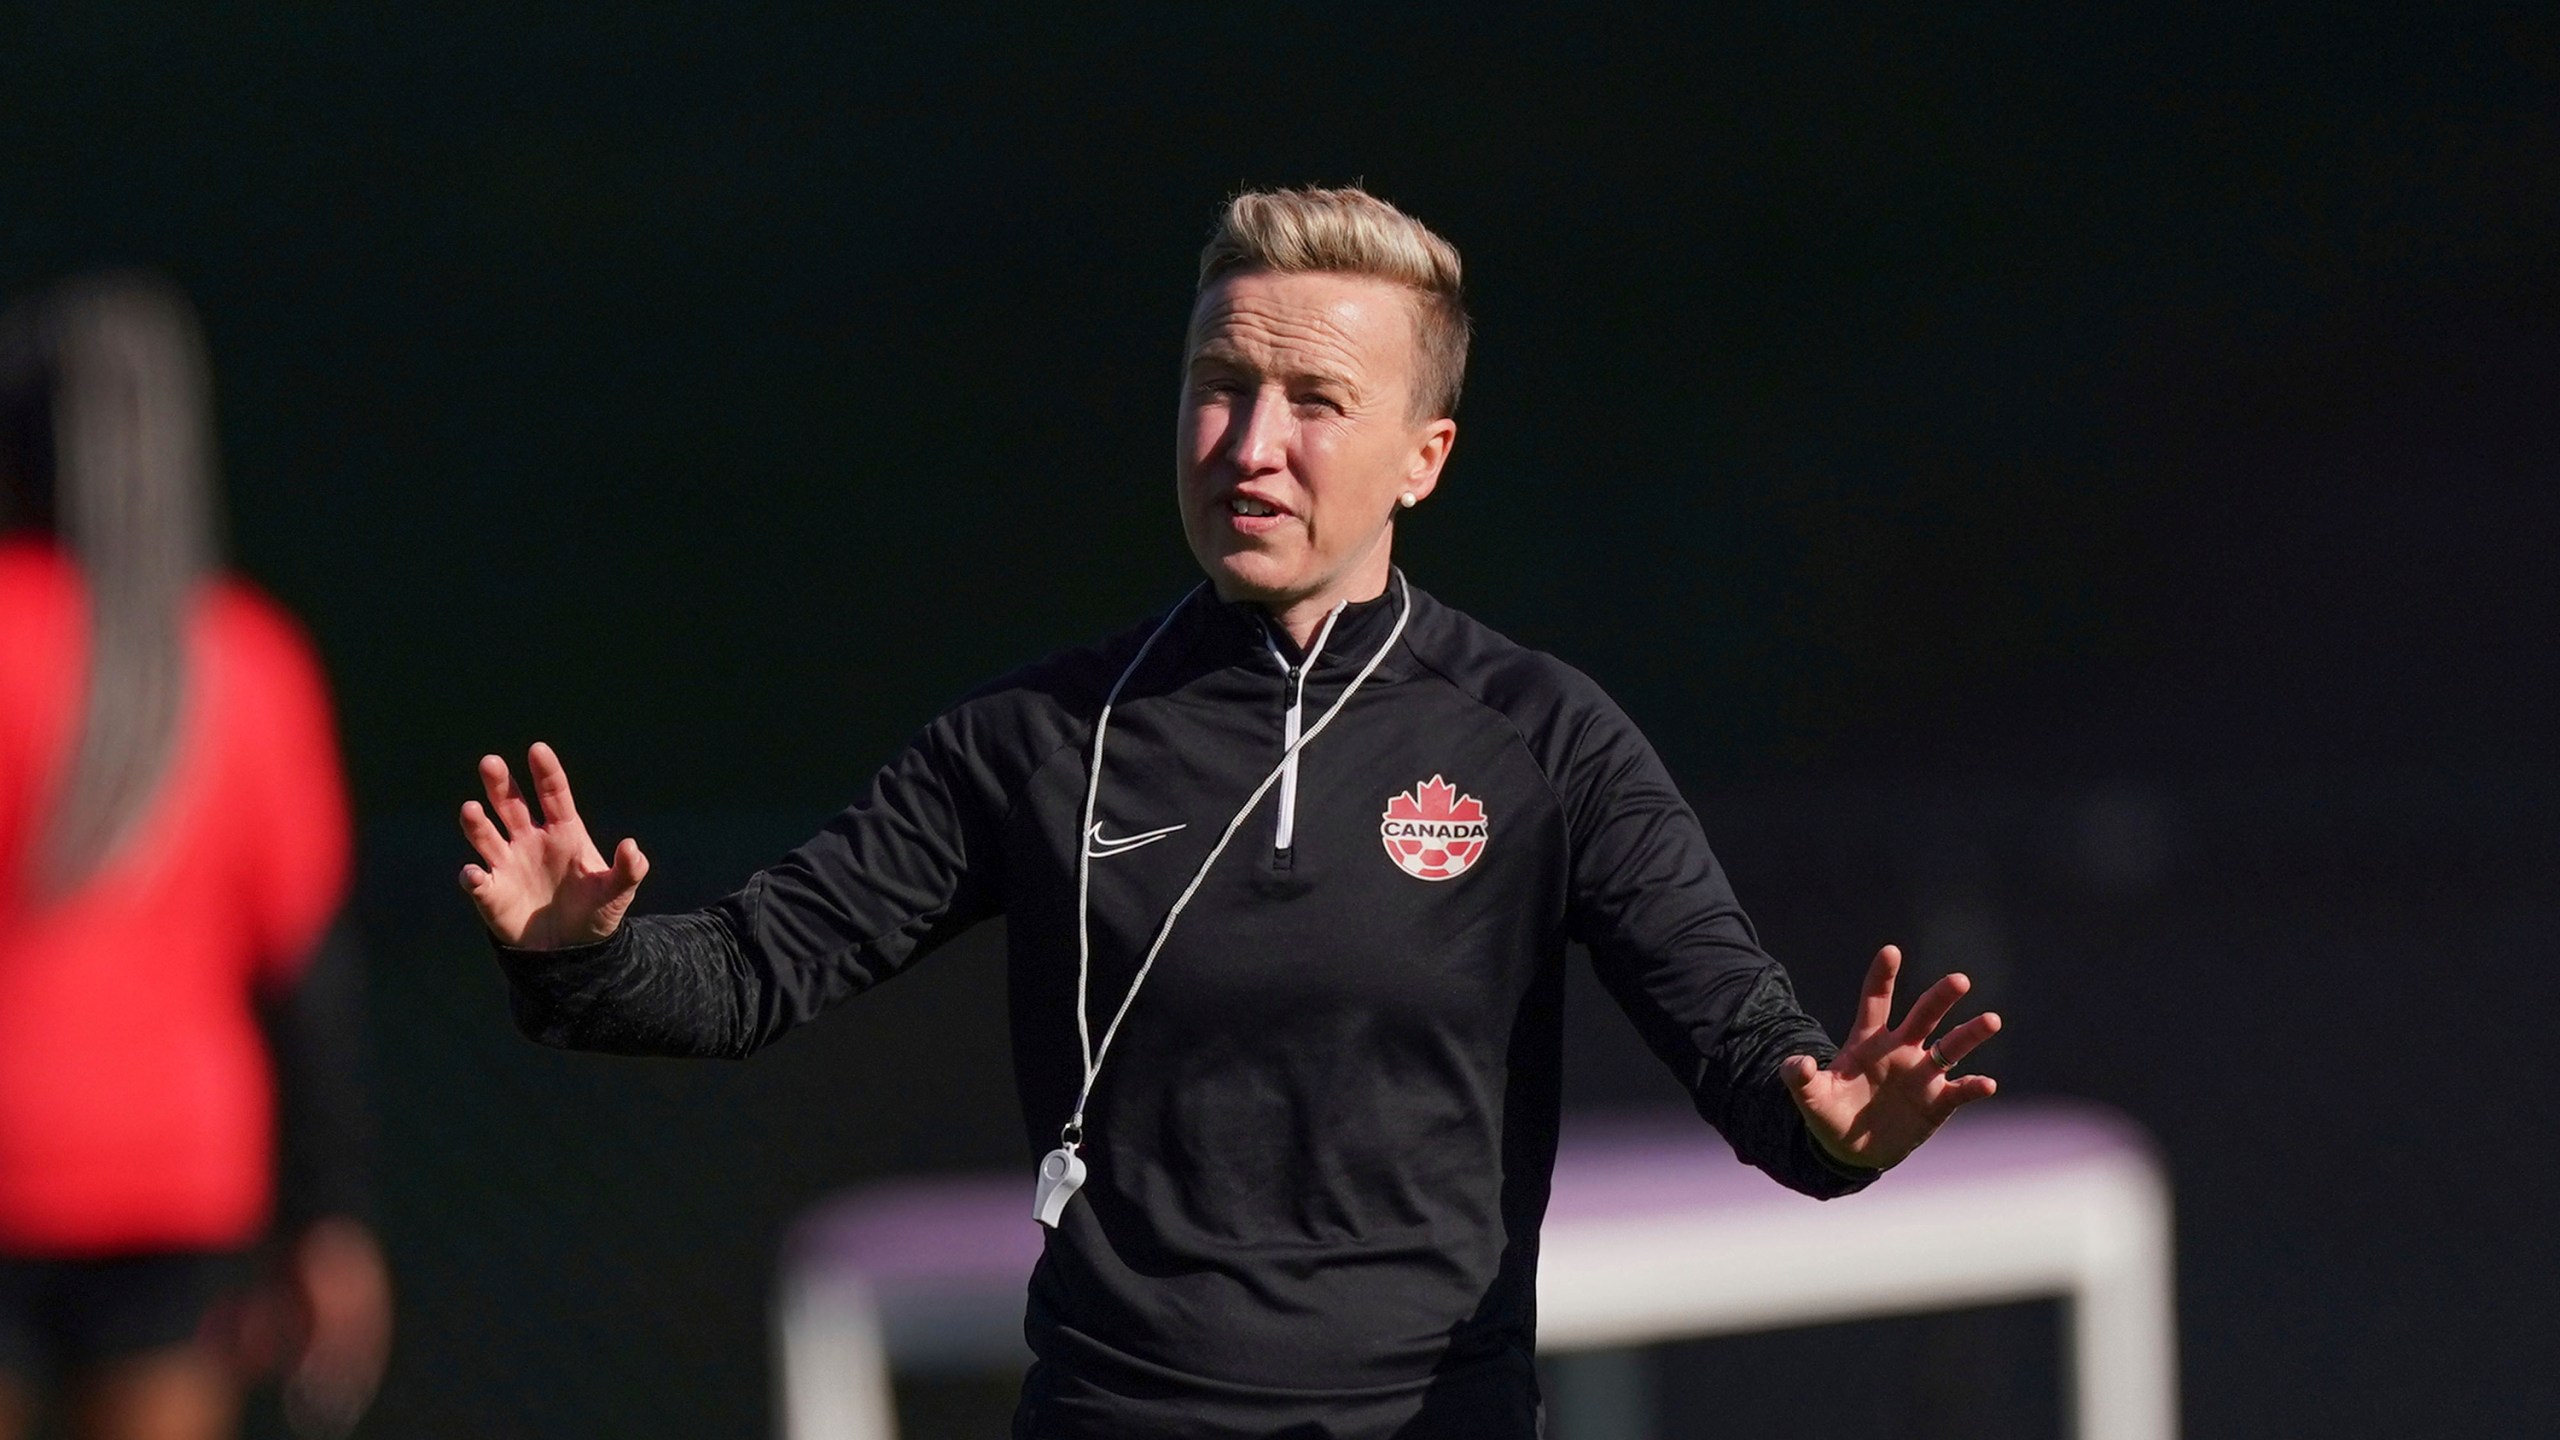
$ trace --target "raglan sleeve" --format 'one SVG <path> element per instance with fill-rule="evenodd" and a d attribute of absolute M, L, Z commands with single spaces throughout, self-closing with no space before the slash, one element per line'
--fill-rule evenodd
<path fill-rule="evenodd" d="M 1783 1061 L 1800 1053 L 1828 1063 L 1838 1047 L 1799 1003 L 1784 968 L 1763 951 L 1693 811 L 1635 725 L 1595 690 L 1588 705 L 1576 707 L 1570 757 L 1557 784 L 1571 842 L 1569 928 L 1590 952 L 1598 977 L 1650 1048 L 1687 1090 L 1698 1113 L 1717 1128 L 1741 1158 L 1799 1192 L 1826 1198 L 1861 1189 L 1877 1172 L 1844 1166 L 1820 1152 L 1780 1076 Z"/>
<path fill-rule="evenodd" d="M 933 722 L 875 775 L 864 794 L 810 839 L 721 901 L 689 914 L 630 917 L 604 942 L 550 952 L 498 947 L 516 1024 L 527 1037 L 554 1047 L 635 1055 L 744 1058 L 844 999 L 895 975 L 969 926 L 1001 911 L 1004 776 L 965 707 Z"/>

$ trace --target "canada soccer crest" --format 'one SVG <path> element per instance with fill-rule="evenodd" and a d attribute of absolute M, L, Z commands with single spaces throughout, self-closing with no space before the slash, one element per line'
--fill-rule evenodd
<path fill-rule="evenodd" d="M 1381 837 L 1389 857 L 1408 874 L 1427 881 L 1447 880 L 1465 872 L 1482 856 L 1490 829 L 1482 804 L 1436 775 L 1390 800 L 1382 817 Z"/>

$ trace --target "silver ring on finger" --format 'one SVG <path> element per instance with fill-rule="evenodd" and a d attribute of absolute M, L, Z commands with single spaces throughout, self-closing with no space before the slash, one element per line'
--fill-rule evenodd
<path fill-rule="evenodd" d="M 1953 1072 L 1958 1062 L 1948 1057 L 1939 1046 L 1933 1044 L 1928 1048 L 1927 1057 L 1944 1073 Z"/>

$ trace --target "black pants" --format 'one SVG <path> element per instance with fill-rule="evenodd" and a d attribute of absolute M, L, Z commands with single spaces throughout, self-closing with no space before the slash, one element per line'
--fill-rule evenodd
<path fill-rule="evenodd" d="M 24 1257 L 0 1253 L 0 1372 L 31 1377 L 82 1369 L 192 1340 L 214 1301 L 246 1275 L 246 1258 L 235 1252 L 180 1252 L 79 1259 Z"/>
<path fill-rule="evenodd" d="M 1415 1386 L 1360 1393 L 1284 1392 L 1221 1386 L 1210 1392 L 1130 1375 L 1089 1376 L 1037 1361 L 1027 1374 L 1012 1428 L 1013 1440 L 1544 1440 L 1544 1416 L 1533 1365 L 1524 1355 L 1471 1366 Z"/>

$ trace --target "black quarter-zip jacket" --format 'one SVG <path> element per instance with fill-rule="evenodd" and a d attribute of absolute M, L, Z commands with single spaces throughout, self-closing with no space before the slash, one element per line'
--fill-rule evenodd
<path fill-rule="evenodd" d="M 707 910 L 631 919 L 606 943 L 551 953 L 502 950 L 518 1024 L 545 1044 L 622 1053 L 742 1057 L 912 963 L 978 919 L 1006 915 L 1015 1076 L 1031 1155 L 1055 1146 L 1083 1079 L 1077 1031 L 1077 846 L 1089 845 L 1090 1025 L 1098 1041 L 1171 907 L 1242 803 L 1409 615 L 1374 672 L 1245 819 L 1168 936 L 1093 1087 L 1082 1142 L 1089 1173 L 1030 1280 L 1024 1435 L 1528 1436 L 1535 1429 L 1534 1274 L 1557 1136 L 1562 969 L 1576 940 L 1646 1042 L 1741 1157 L 1798 1191 L 1830 1197 L 1865 1183 L 1815 1147 L 1779 1077 L 1784 1058 L 1835 1050 L 1756 939 L 1692 813 L 1643 736 L 1591 680 L 1407 586 L 1400 573 L 1381 598 L 1345 608 L 1310 661 L 1256 609 L 1202 593 L 1102 644 L 1053 656 L 975 693 L 932 722 L 816 837 Z M 1108 692 L 1161 622 L 1163 632 L 1113 704 L 1091 831 L 1081 821 L 1095 721 Z"/>

